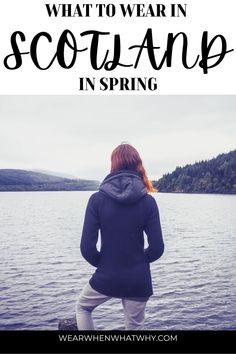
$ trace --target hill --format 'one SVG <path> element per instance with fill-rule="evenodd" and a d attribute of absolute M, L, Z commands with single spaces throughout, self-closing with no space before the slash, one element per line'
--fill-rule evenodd
<path fill-rule="evenodd" d="M 74 179 L 65 178 L 37 172 L 17 169 L 0 169 L 0 191 L 90 191 L 97 190 L 99 186 L 99 182 L 94 180 Z"/>
<path fill-rule="evenodd" d="M 220 155 L 210 160 L 202 161 L 193 164 L 189 164 L 183 167 L 178 167 L 171 173 L 165 174 L 159 181 L 153 181 L 154 186 L 158 189 L 159 192 L 194 193 L 211 193 L 232 194 L 236 194 L 236 150 Z"/>

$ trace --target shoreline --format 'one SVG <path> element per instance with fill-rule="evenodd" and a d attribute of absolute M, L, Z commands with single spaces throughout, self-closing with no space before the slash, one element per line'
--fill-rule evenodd
<path fill-rule="evenodd" d="M 98 191 L 98 189 L 84 190 L 55 190 L 51 189 L 53 190 L 0 190 L 0 193 L 13 193 L 36 192 L 94 192 Z M 150 194 L 164 194 L 187 195 L 219 195 L 232 196 L 236 195 L 236 193 L 219 193 L 215 192 L 211 193 L 203 192 L 162 192 L 158 191 Z"/>

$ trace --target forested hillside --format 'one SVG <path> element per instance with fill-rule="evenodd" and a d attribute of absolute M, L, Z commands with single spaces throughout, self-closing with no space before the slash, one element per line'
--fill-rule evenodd
<path fill-rule="evenodd" d="M 0 191 L 64 191 L 97 190 L 99 186 L 99 182 L 98 181 L 79 179 L 74 179 L 64 178 L 43 173 L 31 171 L 15 169 L 0 169 Z"/>
<path fill-rule="evenodd" d="M 178 167 L 171 173 L 165 174 L 160 180 L 152 182 L 157 189 L 160 192 L 172 192 L 195 193 L 217 193 L 236 194 L 236 150 L 220 155 L 210 160 L 197 162 L 193 164 L 189 164 L 183 167 Z"/>

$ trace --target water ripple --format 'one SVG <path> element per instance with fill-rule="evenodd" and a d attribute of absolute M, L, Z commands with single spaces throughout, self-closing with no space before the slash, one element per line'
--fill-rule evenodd
<path fill-rule="evenodd" d="M 94 269 L 81 258 L 79 247 L 80 237 L 85 207 L 91 192 L 41 192 L 24 193 L 0 193 L 0 256 L 2 268 L 1 273 L 0 300 L 0 330 L 57 330 L 58 318 L 74 316 L 75 302 L 81 290 L 88 280 Z M 236 196 L 156 194 L 156 198 L 159 206 L 166 247 L 164 256 L 157 262 L 151 265 L 154 293 L 147 305 L 146 318 L 146 328 L 164 330 L 229 330 L 236 329 L 236 233 Z M 119 299 L 112 299 L 95 310 L 94 315 L 95 322 L 98 329 L 123 329 L 123 309 Z"/>

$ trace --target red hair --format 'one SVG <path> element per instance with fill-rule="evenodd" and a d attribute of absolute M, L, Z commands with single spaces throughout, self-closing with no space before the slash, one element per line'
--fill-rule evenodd
<path fill-rule="evenodd" d="M 130 170 L 138 172 L 141 174 L 144 184 L 146 187 L 148 192 L 153 192 L 157 191 L 153 186 L 151 181 L 147 178 L 146 172 L 143 166 L 141 158 L 138 152 L 134 147 L 129 144 L 125 143 L 122 143 L 113 150 L 111 157 L 111 172 L 115 172 L 121 170 Z"/>

